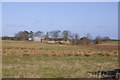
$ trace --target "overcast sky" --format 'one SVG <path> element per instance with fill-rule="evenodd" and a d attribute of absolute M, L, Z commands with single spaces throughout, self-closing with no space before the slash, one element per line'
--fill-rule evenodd
<path fill-rule="evenodd" d="M 28 30 L 28 31 L 32 30 L 33 32 L 37 31 L 41 31 L 45 32 L 55 30 L 61 30 L 61 31 L 65 30 L 69 30 L 74 33 L 78 33 L 80 36 L 81 37 L 85 36 L 87 33 L 91 33 L 91 34 L 93 38 L 98 35 L 101 36 L 108 36 L 113 39 L 118 39 L 118 3 L 116 2 L 8 2 L 6 3 L 2 3 L 2 18 L 3 26 L 2 31 L 2 36 L 12 36 L 19 31 L 21 31 Z"/>

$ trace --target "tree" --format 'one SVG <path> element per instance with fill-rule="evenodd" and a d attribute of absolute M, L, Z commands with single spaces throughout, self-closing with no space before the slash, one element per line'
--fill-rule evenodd
<path fill-rule="evenodd" d="M 43 32 L 42 31 L 38 31 L 33 34 L 35 37 L 42 37 Z"/>
<path fill-rule="evenodd" d="M 45 38 L 49 38 L 49 32 L 46 32 Z"/>
<path fill-rule="evenodd" d="M 29 33 L 29 37 L 32 38 L 33 36 L 33 31 L 30 31 Z"/>
<path fill-rule="evenodd" d="M 58 34 L 62 31 L 56 30 L 55 31 L 51 31 L 50 33 L 51 37 L 56 38 L 60 35 Z"/>
<path fill-rule="evenodd" d="M 99 42 L 100 42 L 104 39 L 100 36 L 97 36 L 94 41 L 96 43 L 94 44 L 99 44 Z"/>
<path fill-rule="evenodd" d="M 75 34 L 75 39 L 74 44 L 79 44 L 79 35 L 77 34 Z"/>
<path fill-rule="evenodd" d="M 73 45 L 75 41 L 75 35 L 76 34 L 72 33 L 70 35 L 70 40 Z"/>
<path fill-rule="evenodd" d="M 72 44 L 78 44 L 79 42 L 79 35 L 74 33 L 71 33 L 70 37 L 71 39 Z"/>
<path fill-rule="evenodd" d="M 27 31 L 21 31 L 15 34 L 15 38 L 18 40 L 28 40 L 29 38 L 29 32 Z"/>
<path fill-rule="evenodd" d="M 90 39 L 91 41 L 92 39 L 92 37 L 90 33 L 87 33 L 86 36 L 86 38 Z"/>
<path fill-rule="evenodd" d="M 103 38 L 103 41 L 109 41 L 111 39 L 107 36 Z"/>
<path fill-rule="evenodd" d="M 66 30 L 62 32 L 63 37 L 66 42 L 69 38 L 71 33 L 71 32 L 67 30 Z"/>

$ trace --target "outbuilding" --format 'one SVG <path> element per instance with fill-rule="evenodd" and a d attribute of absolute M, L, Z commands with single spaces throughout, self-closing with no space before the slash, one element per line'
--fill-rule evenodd
<path fill-rule="evenodd" d="M 42 38 L 41 40 L 41 37 L 33 37 L 33 41 L 37 42 L 41 42 Z"/>

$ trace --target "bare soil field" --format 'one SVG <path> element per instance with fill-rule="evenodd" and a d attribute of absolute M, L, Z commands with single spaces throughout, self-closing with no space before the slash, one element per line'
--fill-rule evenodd
<path fill-rule="evenodd" d="M 67 77 L 74 78 L 89 78 L 98 77 L 96 76 L 92 76 L 88 73 L 89 71 L 92 72 L 102 70 L 109 70 L 118 68 L 118 44 L 116 43 L 113 44 L 115 45 L 105 45 L 105 42 L 104 45 L 70 45 L 54 44 L 50 44 L 37 42 L 25 41 L 13 41 L 5 40 L 3 41 L 2 42 L 2 56 L 3 56 L 2 60 L 3 64 L 2 67 L 3 73 L 2 71 L 3 77 L 4 78 L 69 78 Z"/>

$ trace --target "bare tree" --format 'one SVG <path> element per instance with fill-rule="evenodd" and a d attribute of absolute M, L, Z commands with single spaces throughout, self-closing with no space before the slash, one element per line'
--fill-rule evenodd
<path fill-rule="evenodd" d="M 104 39 L 100 36 L 97 36 L 94 41 L 96 43 L 94 44 L 99 44 L 99 42 L 100 42 Z"/>
<path fill-rule="evenodd" d="M 62 32 L 63 37 L 65 40 L 66 42 L 68 40 L 71 34 L 71 32 L 67 30 L 66 30 Z"/>
<path fill-rule="evenodd" d="M 111 39 L 107 36 L 103 38 L 103 41 L 109 41 Z"/>
<path fill-rule="evenodd" d="M 30 31 L 29 33 L 29 37 L 32 38 L 33 36 L 33 31 Z"/>
<path fill-rule="evenodd" d="M 51 31 L 50 33 L 51 37 L 55 38 L 59 37 L 59 33 L 62 31 L 56 30 L 55 31 Z"/>
<path fill-rule="evenodd" d="M 87 38 L 91 40 L 92 38 L 91 33 L 87 33 L 86 35 L 86 39 Z"/>
<path fill-rule="evenodd" d="M 28 40 L 29 38 L 29 32 L 27 31 L 21 31 L 17 33 L 16 32 L 15 37 L 17 39 L 19 39 L 22 40 L 20 39 L 24 40 Z"/>
<path fill-rule="evenodd" d="M 42 37 L 43 32 L 42 31 L 38 31 L 33 34 L 35 37 Z"/>
<path fill-rule="evenodd" d="M 75 39 L 74 44 L 79 44 L 79 35 L 77 34 L 75 34 Z"/>
<path fill-rule="evenodd" d="M 74 41 L 75 37 L 75 35 L 76 34 L 72 33 L 70 35 L 70 40 L 73 45 L 74 43 L 75 39 Z"/>
<path fill-rule="evenodd" d="M 70 35 L 72 44 L 78 44 L 79 42 L 79 35 L 74 33 L 71 33 L 71 37 Z"/>
<path fill-rule="evenodd" d="M 46 32 L 45 38 L 49 38 L 49 32 Z"/>

